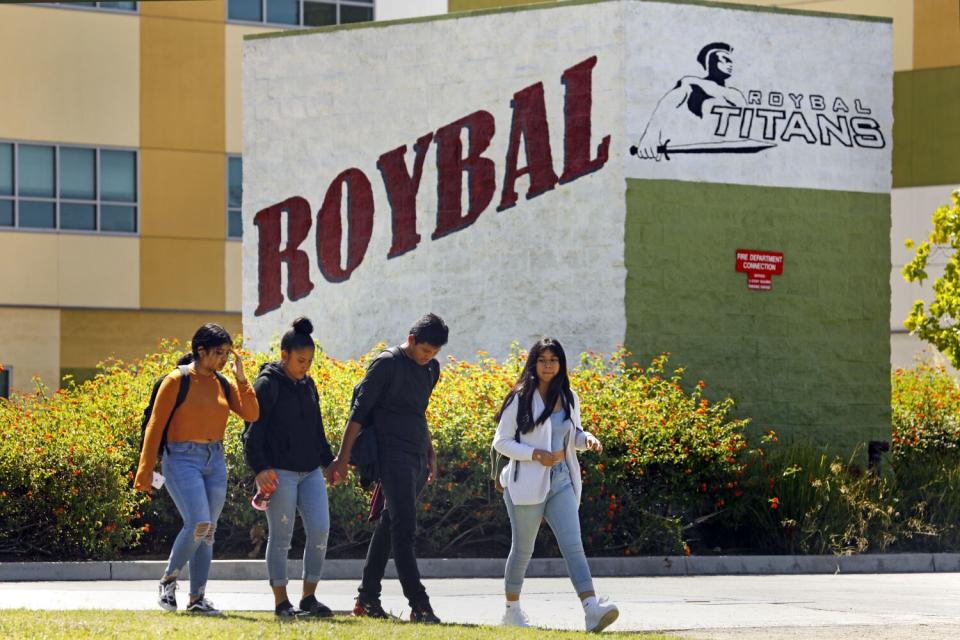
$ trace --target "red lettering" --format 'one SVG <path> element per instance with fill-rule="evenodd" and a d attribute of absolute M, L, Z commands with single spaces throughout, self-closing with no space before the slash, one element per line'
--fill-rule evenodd
<path fill-rule="evenodd" d="M 609 153 L 610 135 L 605 136 L 598 147 L 596 159 L 590 160 L 592 89 L 592 70 L 597 62 L 597 57 L 593 56 L 564 71 L 562 81 L 565 86 L 564 170 L 559 183 L 564 184 L 602 168 L 608 159 Z"/>
<path fill-rule="evenodd" d="M 493 161 L 480 155 L 488 148 L 495 131 L 494 117 L 489 112 L 480 110 L 438 129 L 436 133 L 438 178 L 438 199 L 437 226 L 431 237 L 436 239 L 467 227 L 474 222 L 491 201 L 495 188 L 495 166 Z M 461 194 L 462 190 L 462 175 L 465 170 L 468 175 L 468 213 L 462 216 Z M 460 135 L 465 128 L 468 134 L 468 154 L 464 158 Z"/>
<path fill-rule="evenodd" d="M 387 258 L 395 258 L 417 247 L 421 237 L 416 230 L 416 199 L 421 179 L 426 152 L 434 135 L 430 133 L 418 139 L 414 147 L 416 153 L 412 177 L 408 172 L 405 157 L 408 146 L 404 145 L 381 155 L 376 165 L 381 172 L 392 214 L 392 244 Z"/>
<path fill-rule="evenodd" d="M 297 248 L 306 237 L 312 224 L 310 205 L 304 198 L 296 196 L 262 210 L 255 215 L 254 222 L 259 231 L 258 252 L 258 282 L 259 302 L 254 314 L 258 316 L 279 308 L 284 300 L 281 290 L 281 262 L 287 262 L 288 299 L 296 300 L 307 296 L 314 286 L 309 277 L 309 258 L 305 252 Z M 281 231 L 281 213 L 287 211 L 287 241 L 285 250 L 280 251 Z"/>
<path fill-rule="evenodd" d="M 341 282 L 347 280 L 363 259 L 372 234 L 374 207 L 372 190 L 370 181 L 362 171 L 356 168 L 351 168 L 344 171 L 335 178 L 329 187 L 318 215 L 317 236 L 317 249 L 319 266 L 322 274 L 329 282 Z M 345 186 L 347 190 L 347 216 L 348 226 L 347 259 L 345 268 L 341 266 L 341 246 L 342 232 L 341 209 L 342 195 Z"/>
<path fill-rule="evenodd" d="M 515 184 L 517 178 L 528 173 L 530 177 L 530 183 L 525 199 L 530 199 L 551 190 L 556 186 L 558 179 L 554 171 L 544 96 L 544 88 L 542 82 L 530 86 L 514 94 L 512 102 L 513 116 L 506 158 L 506 167 L 501 201 L 497 210 L 502 211 L 515 205 L 517 200 Z M 524 148 L 527 166 L 521 169 L 517 168 L 521 136 L 524 140 Z"/>

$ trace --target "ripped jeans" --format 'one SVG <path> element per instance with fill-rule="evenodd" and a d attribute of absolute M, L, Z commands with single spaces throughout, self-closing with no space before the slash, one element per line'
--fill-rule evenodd
<path fill-rule="evenodd" d="M 319 467 L 311 472 L 299 472 L 280 469 L 273 469 L 277 476 L 277 487 L 272 495 L 266 512 L 269 532 L 266 548 L 266 559 L 270 586 L 287 586 L 287 563 L 297 512 L 300 513 L 306 536 L 303 561 L 303 581 L 318 582 L 325 557 L 330 526 L 328 500 L 323 468 Z"/>
<path fill-rule="evenodd" d="M 167 452 L 163 459 L 162 468 L 166 480 L 165 485 L 183 520 L 183 527 L 177 536 L 172 547 L 165 575 L 176 577 L 186 564 L 190 562 L 190 596 L 203 596 L 213 557 L 212 550 L 217 521 L 224 506 L 227 488 L 227 473 L 222 442 L 205 443 L 184 441 L 167 443 Z"/>

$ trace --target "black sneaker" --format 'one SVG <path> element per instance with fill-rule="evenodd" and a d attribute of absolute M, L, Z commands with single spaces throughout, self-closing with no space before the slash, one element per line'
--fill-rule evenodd
<path fill-rule="evenodd" d="M 177 611 L 176 593 L 177 585 L 176 580 L 172 580 L 164 583 L 162 580 L 159 585 L 159 594 L 158 603 L 160 607 L 166 611 Z"/>
<path fill-rule="evenodd" d="M 352 614 L 357 617 L 365 617 L 377 619 L 389 619 L 392 617 L 383 609 L 379 600 L 369 601 L 364 601 L 357 597 Z"/>
<path fill-rule="evenodd" d="M 188 613 L 211 616 L 221 616 L 223 612 L 215 608 L 211 602 L 204 597 L 201 597 L 200 599 L 194 602 L 190 603 L 186 609 Z"/>
<path fill-rule="evenodd" d="M 299 607 L 307 616 L 319 618 L 325 618 L 332 617 L 333 613 L 331 609 L 322 603 L 318 601 L 314 595 L 310 595 L 300 601 Z"/>
<path fill-rule="evenodd" d="M 440 624 L 441 620 L 435 615 L 429 602 L 424 602 L 413 607 L 410 614 L 410 622 L 429 624 Z"/>
<path fill-rule="evenodd" d="M 295 619 L 307 615 L 307 612 L 300 609 L 292 605 L 288 599 L 275 606 L 275 615 L 279 618 L 285 620 Z"/>

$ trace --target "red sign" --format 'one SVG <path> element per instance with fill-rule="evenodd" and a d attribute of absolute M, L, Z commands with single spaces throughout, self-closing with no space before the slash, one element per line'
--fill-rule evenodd
<path fill-rule="evenodd" d="M 783 274 L 783 253 L 744 249 L 737 249 L 736 254 L 736 271 L 748 274 L 748 288 L 752 290 L 762 290 L 767 291 L 772 289 L 772 276 Z"/>

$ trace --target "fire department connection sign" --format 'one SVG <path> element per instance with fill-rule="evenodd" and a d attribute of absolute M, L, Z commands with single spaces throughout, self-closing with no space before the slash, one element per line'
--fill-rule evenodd
<path fill-rule="evenodd" d="M 243 318 L 245 335 L 255 349 L 264 349 L 300 314 L 312 318 L 325 351 L 340 358 L 364 353 L 379 341 L 397 339 L 425 310 L 440 313 L 452 327 L 448 353 L 469 358 L 479 349 L 501 357 L 514 339 L 526 344 L 542 334 L 558 335 L 571 353 L 592 349 L 609 352 L 624 341 L 626 329 L 624 246 L 626 177 L 869 191 L 889 190 L 892 73 L 889 24 L 653 1 L 610 0 L 360 28 L 249 39 L 245 42 L 243 67 L 244 161 Z"/>
<path fill-rule="evenodd" d="M 740 273 L 746 273 L 748 277 L 747 282 L 749 289 L 768 291 L 772 289 L 772 276 L 782 274 L 784 265 L 782 253 L 762 251 L 737 249 L 736 254 L 736 271 Z"/>

